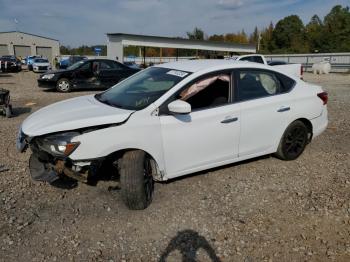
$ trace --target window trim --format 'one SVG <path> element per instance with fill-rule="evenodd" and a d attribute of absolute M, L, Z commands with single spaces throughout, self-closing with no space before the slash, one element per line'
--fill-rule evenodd
<path fill-rule="evenodd" d="M 202 75 L 197 77 L 189 82 L 178 90 L 167 99 L 158 107 L 159 109 L 159 116 L 166 116 L 171 115 L 173 114 L 169 112 L 168 108 L 168 104 L 169 104 L 177 99 L 175 98 L 185 89 L 202 79 L 221 74 L 226 74 L 230 76 L 228 103 L 226 104 L 220 105 L 212 107 L 205 107 L 193 110 L 191 110 L 191 113 L 200 111 L 205 110 L 212 109 L 216 108 L 230 105 L 234 103 L 233 100 L 234 86 L 235 86 L 233 82 L 234 78 L 234 70 L 232 69 L 225 69 L 223 70 L 213 71 Z"/>
<path fill-rule="evenodd" d="M 271 70 L 259 68 L 252 68 L 248 67 L 246 68 L 237 68 L 233 70 L 234 78 L 234 86 L 233 95 L 234 93 L 233 103 L 238 103 L 256 100 L 256 99 L 260 99 L 282 95 L 290 93 L 295 87 L 297 83 L 295 80 L 282 73 Z M 238 99 L 239 89 L 238 90 L 239 82 L 239 73 L 242 71 L 258 71 L 270 73 L 270 74 L 274 74 L 275 76 L 279 81 L 282 86 L 283 84 L 282 80 L 278 77 L 278 75 L 282 75 L 289 78 L 290 79 L 294 82 L 292 87 L 286 92 L 282 92 L 280 91 L 276 94 L 272 95 L 268 95 L 256 98 L 241 100 Z"/>

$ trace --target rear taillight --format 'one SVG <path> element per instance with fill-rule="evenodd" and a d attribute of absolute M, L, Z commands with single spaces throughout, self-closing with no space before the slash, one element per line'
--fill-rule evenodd
<path fill-rule="evenodd" d="M 321 92 L 323 93 L 318 93 L 317 96 L 323 101 L 323 105 L 326 105 L 328 101 L 328 93 L 326 92 Z"/>

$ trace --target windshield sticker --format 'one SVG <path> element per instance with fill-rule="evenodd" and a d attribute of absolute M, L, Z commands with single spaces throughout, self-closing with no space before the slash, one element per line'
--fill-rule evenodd
<path fill-rule="evenodd" d="M 167 74 L 177 76 L 182 78 L 186 76 L 187 75 L 189 74 L 186 72 L 176 70 L 172 70 L 166 73 Z"/>

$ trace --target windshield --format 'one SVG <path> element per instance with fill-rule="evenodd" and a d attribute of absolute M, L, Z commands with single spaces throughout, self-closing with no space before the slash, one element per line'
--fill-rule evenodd
<path fill-rule="evenodd" d="M 152 67 L 147 69 L 146 69 L 135 75 L 118 84 L 106 91 L 95 96 L 95 98 L 101 102 L 112 106 L 132 110 L 140 110 L 146 107 L 158 99 L 175 85 L 190 74 L 187 72 L 164 68 Z"/>
<path fill-rule="evenodd" d="M 67 69 L 72 70 L 76 69 L 81 66 L 81 65 L 85 63 L 85 61 L 81 61 L 77 62 L 67 68 Z"/>
<path fill-rule="evenodd" d="M 35 59 L 34 62 L 37 63 L 48 63 L 48 60 L 46 59 Z"/>

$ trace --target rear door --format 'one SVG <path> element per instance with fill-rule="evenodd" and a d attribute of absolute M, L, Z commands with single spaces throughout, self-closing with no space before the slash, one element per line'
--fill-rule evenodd
<path fill-rule="evenodd" d="M 295 83 L 292 79 L 269 70 L 251 69 L 242 69 L 236 71 L 236 79 L 235 100 L 241 104 L 241 130 L 239 150 L 240 157 L 269 152 L 277 146 L 285 129 L 290 122 L 292 117 L 294 104 L 292 96 L 288 93 Z M 289 84 L 287 83 L 289 78 Z"/>

